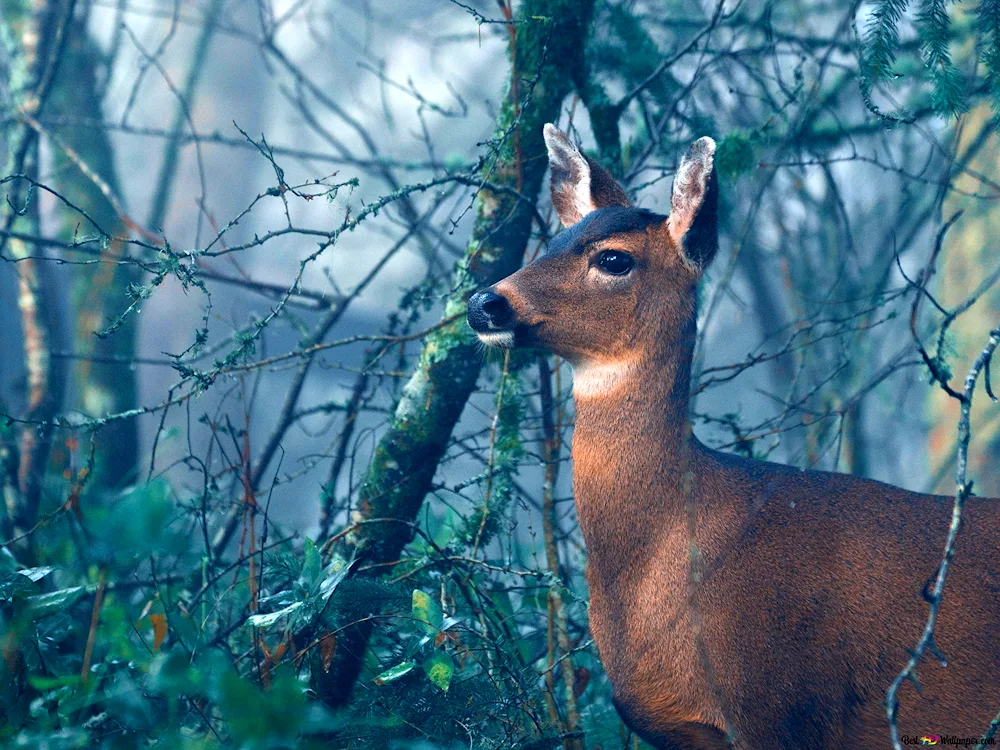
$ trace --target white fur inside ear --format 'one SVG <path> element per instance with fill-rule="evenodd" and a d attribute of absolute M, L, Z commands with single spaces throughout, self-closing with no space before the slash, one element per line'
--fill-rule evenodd
<path fill-rule="evenodd" d="M 546 145 L 551 172 L 552 189 L 566 199 L 568 205 L 562 210 L 568 210 L 569 216 L 560 215 L 560 219 L 567 225 L 575 222 L 596 209 L 591 193 L 591 173 L 589 163 L 567 137 L 549 122 L 543 129 L 543 134 Z"/>
<path fill-rule="evenodd" d="M 690 227 L 703 201 L 712 171 L 716 145 L 713 139 L 703 136 L 693 143 L 682 160 L 675 175 L 671 199 L 671 211 L 669 223 L 671 239 L 678 245 Z"/>

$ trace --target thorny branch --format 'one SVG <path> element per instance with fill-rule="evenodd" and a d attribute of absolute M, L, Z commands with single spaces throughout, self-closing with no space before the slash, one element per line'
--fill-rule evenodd
<path fill-rule="evenodd" d="M 988 341 L 977 357 L 966 375 L 962 392 L 954 394 L 950 389 L 945 391 L 960 401 L 960 416 L 958 424 L 958 443 L 956 467 L 956 493 L 943 553 L 934 582 L 928 593 L 929 612 L 924 629 L 905 666 L 893 681 L 887 691 L 886 704 L 892 742 L 895 750 L 902 750 L 896 719 L 899 706 L 897 696 L 898 690 L 905 681 L 916 681 L 916 668 L 927 651 L 944 661 L 934 642 L 934 629 L 942 600 L 949 567 L 954 554 L 962 519 L 962 512 L 966 501 L 972 494 L 973 481 L 967 478 L 968 451 L 971 438 L 971 411 L 974 392 L 979 376 L 985 369 L 988 373 L 993 354 L 1000 342 L 1000 328 L 995 328 L 990 333 Z M 991 726 L 986 736 L 987 740 L 996 730 L 996 726 Z M 937 381 L 942 388 L 946 388 L 946 382 Z M 990 394 L 994 401 L 998 400 Z"/>

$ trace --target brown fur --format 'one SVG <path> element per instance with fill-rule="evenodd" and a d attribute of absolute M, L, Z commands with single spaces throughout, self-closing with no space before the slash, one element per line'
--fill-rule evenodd
<path fill-rule="evenodd" d="M 603 364 L 612 375 L 576 393 L 577 418 L 573 442 L 574 492 L 589 560 L 591 628 L 623 718 L 641 736 L 659 749 L 887 747 L 890 741 L 884 694 L 920 636 L 929 609 L 920 592 L 936 572 L 951 515 L 952 499 L 919 494 L 855 477 L 756 461 L 708 449 L 691 434 L 688 418 L 689 377 L 695 334 L 695 304 L 699 267 L 685 256 L 675 219 L 536 261 L 495 286 L 516 312 L 519 343 L 544 346 L 571 360 L 577 376 Z M 928 655 L 919 666 L 920 694 L 909 684 L 900 691 L 900 734 L 981 736 L 1000 707 L 1000 507 L 996 500 L 972 498 L 968 503 L 936 630 L 936 642 L 948 666 Z M 593 269 L 594 258 L 607 248 L 626 250 L 636 258 L 636 269 L 624 278 L 604 278 Z M 686 225 L 699 221 L 697 204 Z"/>

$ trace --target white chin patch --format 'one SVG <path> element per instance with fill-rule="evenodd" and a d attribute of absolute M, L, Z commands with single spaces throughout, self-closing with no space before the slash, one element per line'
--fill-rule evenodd
<path fill-rule="evenodd" d="M 634 364 L 626 359 L 599 363 L 583 363 L 573 367 L 573 397 L 585 399 L 591 397 L 616 395 L 628 382 L 634 371 Z"/>
<path fill-rule="evenodd" d="M 513 331 L 499 331 L 497 332 L 478 332 L 477 335 L 480 340 L 488 346 L 503 348 L 513 348 L 515 339 Z"/>

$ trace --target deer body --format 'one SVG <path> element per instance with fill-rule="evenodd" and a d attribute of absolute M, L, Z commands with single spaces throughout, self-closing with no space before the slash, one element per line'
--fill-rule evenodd
<path fill-rule="evenodd" d="M 560 134 L 547 126 L 554 204 L 568 230 L 553 238 L 549 254 L 470 301 L 470 323 L 486 342 L 550 347 L 573 364 L 576 417 L 572 452 L 576 506 L 588 554 L 590 625 L 623 720 L 658 748 L 835 748 L 889 745 L 884 693 L 919 637 L 928 613 L 920 592 L 935 574 L 951 515 L 952 498 L 921 495 L 843 474 L 802 470 L 708 450 L 691 434 L 688 417 L 689 380 L 695 337 L 696 281 L 715 250 L 714 145 L 699 140 L 677 172 L 670 218 L 629 208 L 623 191 Z M 936 627 L 936 644 L 948 667 L 930 655 L 918 667 L 921 694 L 908 685 L 900 692 L 900 734 L 981 737 L 1000 707 L 1000 508 L 994 500 L 970 498 Z"/>
<path fill-rule="evenodd" d="M 951 513 L 951 498 L 933 498 L 838 474 L 810 472 L 710 451 L 692 438 L 676 451 L 648 451 L 627 436 L 671 427 L 651 422 L 621 403 L 580 405 L 573 447 L 575 496 L 588 553 L 592 629 L 624 719 L 643 737 L 659 747 L 730 747 L 784 747 L 888 746 L 888 726 L 883 705 L 886 690 L 919 637 L 928 610 L 920 592 L 936 569 Z M 943 669 L 930 657 L 918 671 L 924 695 L 905 690 L 899 717 L 900 733 L 969 736 L 982 734 L 1000 705 L 997 685 L 1000 578 L 995 565 L 997 514 L 991 500 L 974 499 L 966 507 L 966 521 L 938 621 L 938 646 L 951 665 Z"/>

